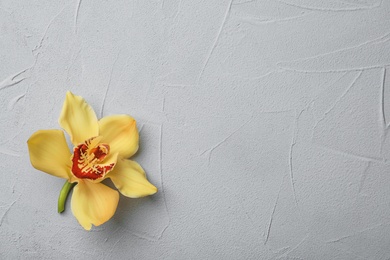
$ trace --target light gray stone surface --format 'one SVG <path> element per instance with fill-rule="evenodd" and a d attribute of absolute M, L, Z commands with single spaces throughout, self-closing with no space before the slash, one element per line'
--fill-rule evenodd
<path fill-rule="evenodd" d="M 350 259 L 390 259 L 390 142 L 390 0 L 245 0 L 195 1 L 191 0 L 99 1 L 1 0 L 0 5 L 0 171 L 0 259 Z M 57 121 L 67 89 L 86 98 L 100 116 L 127 112 L 137 119 L 141 133 L 141 149 L 135 158 L 145 169 L 149 178 L 160 190 L 155 196 L 136 200 L 121 197 L 116 214 L 109 222 L 88 232 L 79 225 L 68 207 L 64 215 L 56 213 L 57 197 L 64 181 L 38 171 L 30 165 L 26 141 L 33 132 L 39 129 L 59 128 Z"/>

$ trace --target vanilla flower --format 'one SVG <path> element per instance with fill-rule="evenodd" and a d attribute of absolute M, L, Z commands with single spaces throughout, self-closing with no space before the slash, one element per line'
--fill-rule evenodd
<path fill-rule="evenodd" d="M 87 230 L 91 230 L 92 224 L 98 226 L 109 220 L 115 212 L 119 201 L 119 192 L 101 183 L 105 178 L 110 178 L 120 193 L 131 198 L 137 198 L 151 195 L 157 192 L 157 188 L 148 181 L 144 171 L 138 163 L 128 159 L 137 152 L 139 143 L 139 135 L 136 125 L 136 121 L 128 115 L 118 115 L 106 116 L 98 121 L 94 111 L 82 97 L 67 92 L 59 120 L 60 126 L 69 134 L 71 141 L 74 146 L 72 154 L 69 149 L 63 131 L 59 130 L 40 130 L 34 133 L 27 142 L 32 165 L 37 169 L 47 173 L 67 180 L 60 195 L 59 207 L 63 207 L 64 199 L 71 188 L 75 185 L 71 201 L 71 206 L 73 214 L 81 225 Z"/>

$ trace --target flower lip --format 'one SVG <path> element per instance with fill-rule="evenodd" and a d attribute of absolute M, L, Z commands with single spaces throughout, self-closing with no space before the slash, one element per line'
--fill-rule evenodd
<path fill-rule="evenodd" d="M 88 179 L 95 180 L 105 176 L 105 175 L 115 167 L 115 163 L 106 164 L 102 164 L 102 161 L 108 156 L 110 149 L 109 144 L 99 143 L 102 138 L 101 136 L 91 138 L 80 144 L 74 148 L 74 153 L 72 157 L 72 171 L 73 175 L 80 179 Z"/>

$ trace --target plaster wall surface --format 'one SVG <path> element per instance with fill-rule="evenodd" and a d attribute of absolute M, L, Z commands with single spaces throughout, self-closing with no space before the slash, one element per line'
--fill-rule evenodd
<path fill-rule="evenodd" d="M 231 0 L 207 1 L 190 0 L 99 1 L 0 0 L 0 259 L 287 259 L 390 259 L 390 13 L 390 0 Z M 150 181 L 160 190 L 153 196 L 135 200 L 121 196 L 117 212 L 110 221 L 87 232 L 77 222 L 68 205 L 64 214 L 57 214 L 57 197 L 64 181 L 36 170 L 30 164 L 26 142 L 32 133 L 40 129 L 60 128 L 57 122 L 67 89 L 84 97 L 101 117 L 113 114 L 130 114 L 137 120 L 140 132 L 140 150 L 134 158 L 143 166 Z"/>

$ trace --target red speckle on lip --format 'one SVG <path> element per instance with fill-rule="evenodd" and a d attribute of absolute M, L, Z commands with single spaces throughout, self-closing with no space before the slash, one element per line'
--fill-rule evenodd
<path fill-rule="evenodd" d="M 85 178 L 94 180 L 99 178 L 103 176 L 108 172 L 114 168 L 115 164 L 113 163 L 106 165 L 102 165 L 100 164 L 109 153 L 109 145 L 105 144 L 100 144 L 92 148 L 88 147 L 88 144 L 91 144 L 88 139 L 85 143 L 81 144 L 74 148 L 74 153 L 72 159 L 72 172 L 76 177 L 81 179 Z"/>

